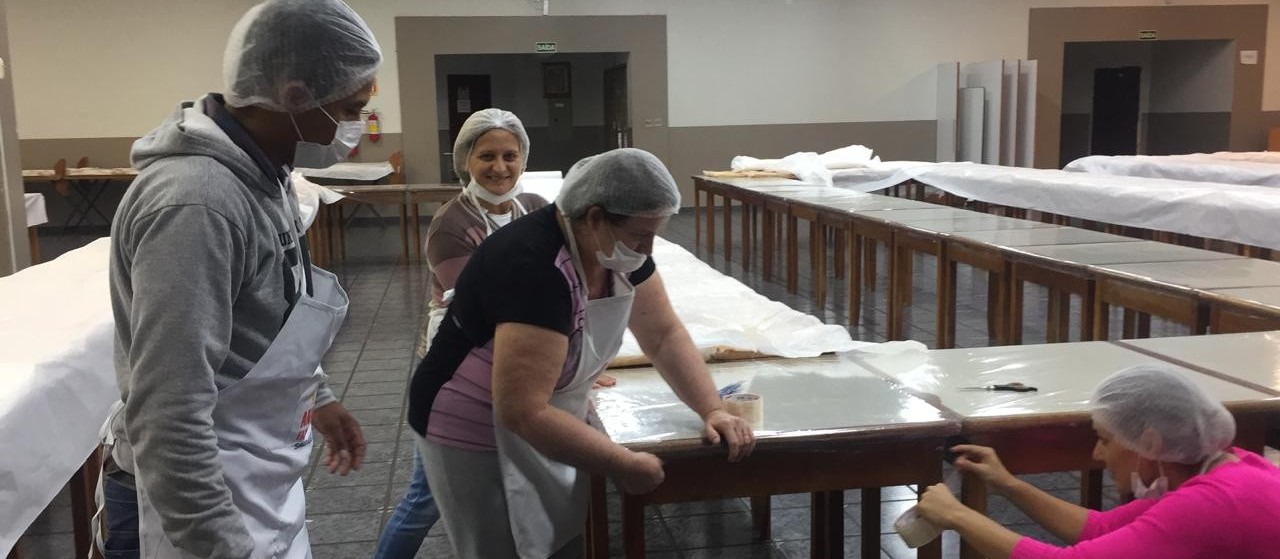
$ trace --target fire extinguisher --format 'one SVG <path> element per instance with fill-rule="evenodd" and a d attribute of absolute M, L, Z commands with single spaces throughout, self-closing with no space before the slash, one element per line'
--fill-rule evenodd
<path fill-rule="evenodd" d="M 378 142 L 381 137 L 381 128 L 378 114 L 375 112 L 371 112 L 366 121 L 367 133 L 371 142 Z"/>

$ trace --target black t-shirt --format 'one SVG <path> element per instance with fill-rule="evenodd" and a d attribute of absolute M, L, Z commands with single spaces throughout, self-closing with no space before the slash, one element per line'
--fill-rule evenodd
<path fill-rule="evenodd" d="M 453 299 L 425 358 L 415 372 L 410 388 L 409 423 L 418 434 L 425 436 L 427 420 L 436 396 L 471 351 L 490 343 L 498 323 L 513 322 L 543 327 L 571 337 L 576 326 L 573 319 L 573 298 L 577 296 L 577 274 L 561 253 L 566 246 L 566 240 L 558 221 L 556 206 L 552 204 L 530 213 L 495 232 L 482 242 L 467 262 L 455 286 Z M 639 269 L 627 276 L 633 285 L 639 285 L 653 274 L 656 267 L 651 257 Z"/>

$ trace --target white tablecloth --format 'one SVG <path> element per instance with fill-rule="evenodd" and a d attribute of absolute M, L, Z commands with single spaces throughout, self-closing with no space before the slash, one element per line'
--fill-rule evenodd
<path fill-rule="evenodd" d="M 393 173 L 394 169 L 390 163 L 384 162 L 359 163 L 355 162 L 342 162 L 323 169 L 298 168 L 296 170 L 306 177 L 313 179 L 329 179 L 373 182 L 381 179 Z"/>
<path fill-rule="evenodd" d="M 45 198 L 43 194 L 35 193 L 26 193 L 24 195 L 26 222 L 28 227 L 33 227 L 47 223 L 48 221 Z"/>
<path fill-rule="evenodd" d="M 836 186 L 866 192 L 914 180 L 964 198 L 1114 224 L 1223 240 L 1280 250 L 1280 229 L 1274 225 L 1280 212 L 1280 190 L 1270 187 L 1103 175 L 966 163 L 914 163 L 900 166 L 888 178 L 870 177 L 865 180 L 837 176 Z"/>
<path fill-rule="evenodd" d="M 1107 175 L 1156 178 L 1241 185 L 1280 187 L 1280 164 L 1217 158 L 1212 155 L 1197 154 L 1170 156 L 1089 156 L 1075 160 L 1063 168 L 1067 171 Z"/>
<path fill-rule="evenodd" d="M 108 290 L 109 239 L 104 238 L 43 264 L 33 266 L 0 280 L 0 376 L 0 484 L 0 557 L 8 553 L 18 538 L 52 500 L 98 444 L 98 432 L 118 394 L 112 362 L 114 330 Z"/>

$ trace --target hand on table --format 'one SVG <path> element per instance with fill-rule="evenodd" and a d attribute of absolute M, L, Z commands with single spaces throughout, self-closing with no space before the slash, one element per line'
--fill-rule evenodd
<path fill-rule="evenodd" d="M 751 426 L 745 421 L 722 410 L 714 410 L 703 419 L 705 423 L 703 437 L 708 444 L 717 445 L 723 440 L 728 448 L 730 462 L 736 462 L 750 455 L 755 445 L 755 437 Z"/>

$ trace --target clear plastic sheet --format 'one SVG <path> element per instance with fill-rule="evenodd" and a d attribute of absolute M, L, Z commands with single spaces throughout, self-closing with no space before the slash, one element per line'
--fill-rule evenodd
<path fill-rule="evenodd" d="M 653 257 L 662 276 L 671 304 L 705 358 L 711 358 L 719 351 L 730 350 L 744 353 L 786 357 L 814 357 L 824 353 L 850 350 L 870 344 L 852 340 L 846 328 L 822 323 L 819 319 L 762 296 L 740 282 L 715 270 L 681 247 L 659 237 L 655 241 Z M 646 362 L 635 338 L 628 329 L 614 364 L 633 364 Z"/>
<path fill-rule="evenodd" d="M 1280 262 L 1246 258 L 1216 261 L 1211 265 L 1207 265 L 1203 262 L 1189 261 L 1099 265 L 1098 269 L 1114 272 L 1167 284 L 1200 289 L 1280 286 Z"/>
<path fill-rule="evenodd" d="M 872 367 L 966 418 L 1005 418 L 1038 414 L 1087 413 L 1094 388 L 1111 373 L 1134 365 L 1165 364 L 1162 360 L 1107 342 L 1079 342 L 1054 344 L 904 352 L 880 355 L 851 352 L 847 357 L 854 363 Z M 1217 398 L 1224 402 L 1253 401 L 1268 397 L 1262 393 L 1197 372 L 1181 369 Z M 1038 388 L 1035 392 L 1010 392 L 986 390 L 965 390 L 970 387 L 982 387 L 1017 382 Z"/>
<path fill-rule="evenodd" d="M 48 222 L 48 218 L 46 208 L 46 201 L 43 194 L 33 193 L 25 193 L 24 200 L 26 223 L 27 227 L 32 227 L 44 224 Z"/>
<path fill-rule="evenodd" d="M 1048 228 L 1018 229 L 987 231 L 956 232 L 952 236 L 972 241 L 1005 247 L 1019 247 L 1057 245 L 1067 245 L 1091 243 L 1137 243 L 1142 242 L 1137 239 L 1090 230 L 1071 227 L 1052 227 Z"/>
<path fill-rule="evenodd" d="M 1268 306 L 1280 308 L 1280 287 L 1260 287 L 1256 288 L 1238 288 L 1214 290 L 1210 290 L 1210 293 L 1231 298 L 1255 303 Z"/>
<path fill-rule="evenodd" d="M 1150 351 L 1186 363 L 1246 381 L 1276 391 L 1280 391 L 1280 331 L 1267 332 L 1127 340 L 1122 343 Z"/>
<path fill-rule="evenodd" d="M 947 420 L 942 412 L 877 375 L 845 362 L 836 355 L 809 359 L 773 359 L 714 364 L 710 366 L 712 377 L 718 387 L 742 381 L 741 391 L 761 395 L 764 403 L 763 428 L 756 432 L 758 438 L 812 436 L 887 426 L 905 426 L 934 423 Z M 653 443 L 701 439 L 703 424 L 697 415 L 679 400 L 654 368 L 610 372 L 617 380 L 617 386 L 595 391 L 595 409 L 611 438 L 620 444 Z M 896 343 L 897 348 L 910 347 Z"/>
<path fill-rule="evenodd" d="M 1143 155 L 1127 156 L 1111 156 L 1093 155 L 1074 160 L 1064 167 L 1065 171 L 1117 176 L 1141 177 L 1242 185 L 1280 187 L 1280 164 L 1221 158 L 1200 154 L 1191 155 L 1147 156 Z"/>
<path fill-rule="evenodd" d="M 388 162 L 341 162 L 326 168 L 320 169 L 299 168 L 295 170 L 309 178 L 314 179 L 319 178 L 335 180 L 344 180 L 366 182 L 371 182 L 379 180 L 393 173 L 395 168 Z"/>
<path fill-rule="evenodd" d="M 1017 249 L 1022 252 L 1048 258 L 1085 265 L 1121 264 L 1130 263 L 1188 261 L 1235 260 L 1243 257 L 1222 252 L 1212 251 L 1153 241 L 1140 241 L 1123 243 L 1094 243 L 1059 245 L 1025 246 Z"/>
<path fill-rule="evenodd" d="M 872 167 L 891 171 L 887 177 L 853 173 L 835 178 L 834 185 L 856 191 L 868 192 L 914 180 L 964 198 L 1108 223 L 1184 234 L 1270 248 L 1280 248 L 1280 229 L 1273 226 L 1275 215 L 1280 214 L 1280 198 L 1271 187 L 1162 179 L 1097 175 L 1049 169 L 1036 169 L 965 163 L 885 162 Z"/>
<path fill-rule="evenodd" d="M 83 463 L 99 442 L 99 431 L 112 404 L 119 399 L 112 359 L 114 333 L 108 286 L 109 240 L 104 238 L 45 263 L 0 279 L 0 344 L 0 448 L 5 449 L 0 455 L 0 556 L 5 554 Z"/>

